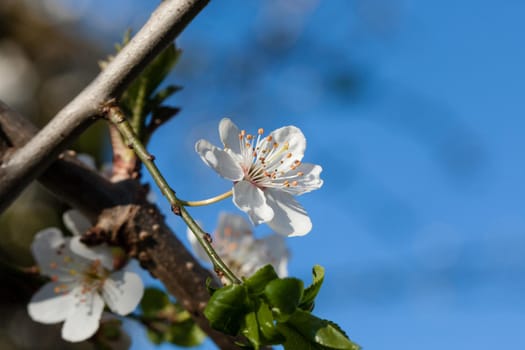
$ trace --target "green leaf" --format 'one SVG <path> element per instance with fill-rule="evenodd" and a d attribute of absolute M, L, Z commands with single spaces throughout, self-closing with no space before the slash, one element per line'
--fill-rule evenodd
<path fill-rule="evenodd" d="M 189 319 L 184 322 L 173 324 L 169 329 L 165 336 L 165 341 L 166 341 L 179 346 L 189 347 L 196 346 L 202 343 L 206 337 L 206 334 L 194 323 L 192 319 Z"/>
<path fill-rule="evenodd" d="M 157 107 L 161 105 L 163 101 L 174 93 L 181 90 L 183 88 L 179 86 L 170 85 L 159 91 L 149 99 L 147 107 L 148 110 L 152 110 Z"/>
<path fill-rule="evenodd" d="M 244 326 L 242 330 L 242 334 L 248 339 L 256 350 L 258 350 L 261 344 L 260 339 L 259 330 L 259 326 L 255 312 L 250 312 L 245 315 Z"/>
<path fill-rule="evenodd" d="M 276 315 L 278 321 L 284 321 L 293 313 L 294 313 L 302 297 L 304 285 L 301 280 L 294 278 L 285 278 L 283 279 L 275 279 L 268 283 L 264 291 L 264 293 L 273 311 Z"/>
<path fill-rule="evenodd" d="M 270 309 L 269 305 L 261 301 L 256 313 L 257 319 L 259 325 L 259 329 L 261 333 L 264 338 L 264 345 L 273 344 L 281 344 L 284 340 L 281 334 L 277 330 L 274 322 L 273 315 Z"/>
<path fill-rule="evenodd" d="M 211 296 L 212 295 L 221 287 L 217 287 L 216 284 L 216 283 L 212 278 L 208 277 L 205 282 L 207 290 Z"/>
<path fill-rule="evenodd" d="M 324 280 L 324 268 L 319 265 L 315 265 L 312 270 L 313 274 L 313 282 L 309 287 L 304 290 L 303 298 L 301 300 L 299 307 L 307 311 L 311 311 L 314 305 L 314 301 L 321 288 L 322 284 Z"/>
<path fill-rule="evenodd" d="M 164 340 L 164 334 L 150 329 L 147 329 L 147 336 L 150 341 L 154 344 L 157 345 L 161 344 Z"/>
<path fill-rule="evenodd" d="M 318 318 L 308 312 L 303 311 L 299 309 L 289 318 L 287 323 L 295 330 L 303 336 L 308 341 L 320 345 L 325 348 L 343 350 L 359 350 L 360 348 L 357 344 L 353 343 L 341 329 L 341 328 L 332 322 Z"/>
<path fill-rule="evenodd" d="M 255 295 L 259 295 L 263 293 L 265 288 L 267 284 L 273 280 L 278 279 L 278 276 L 271 264 L 269 264 L 264 266 L 258 270 L 250 277 L 245 280 L 244 283 L 248 288 L 249 293 Z"/>
<path fill-rule="evenodd" d="M 170 304 L 169 298 L 167 294 L 163 291 L 159 289 L 155 288 L 146 288 L 142 299 L 140 303 L 140 306 L 145 317 L 155 317 L 159 311 L 160 311 Z"/>
<path fill-rule="evenodd" d="M 132 126 L 141 140 L 143 137 L 143 129 L 146 117 L 152 111 L 151 109 L 156 106 L 152 104 L 151 99 L 161 99 L 165 98 L 175 91 L 175 87 L 169 88 L 155 97 L 151 97 L 155 91 L 170 72 L 177 61 L 181 51 L 176 49 L 174 44 L 171 44 L 150 63 L 144 70 L 129 86 L 125 92 L 121 95 L 121 106 L 130 117 Z"/>
<path fill-rule="evenodd" d="M 307 339 L 286 323 L 279 323 L 277 326 L 278 331 L 286 338 L 283 344 L 285 350 L 322 350 L 323 348 L 314 343 L 307 340 Z"/>
<path fill-rule="evenodd" d="M 246 313 L 250 311 L 248 295 L 244 285 L 232 284 L 217 290 L 215 292 L 211 297 L 204 311 L 204 314 L 210 322 L 210 325 L 214 328 L 227 334 L 234 335 L 238 333 Z"/>

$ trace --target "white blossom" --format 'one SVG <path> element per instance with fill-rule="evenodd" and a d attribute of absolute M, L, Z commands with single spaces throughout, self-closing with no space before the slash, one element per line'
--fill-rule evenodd
<path fill-rule="evenodd" d="M 221 258 L 234 274 L 240 277 L 247 277 L 251 275 L 260 268 L 268 264 L 272 264 L 280 277 L 287 277 L 287 266 L 289 255 L 283 236 L 274 234 L 269 235 L 262 239 L 257 239 L 254 237 L 251 224 L 240 215 L 222 213 L 219 218 L 218 225 L 212 236 L 212 245 Z M 209 262 L 209 258 L 200 245 L 192 232 L 188 229 L 187 234 L 192 248 L 198 257 L 203 260 Z"/>
<path fill-rule="evenodd" d="M 124 269 L 120 270 L 114 270 L 114 261 L 111 249 L 108 245 L 101 245 L 94 247 L 88 247 L 80 242 L 80 236 L 64 237 L 61 231 L 56 228 L 47 228 L 36 234 L 31 247 L 33 255 L 39 267 L 41 274 L 48 276 L 52 279 L 34 294 L 28 306 L 28 313 L 34 321 L 49 324 L 64 322 L 62 329 L 62 338 L 68 341 L 76 342 L 88 339 L 97 331 L 105 304 L 113 312 L 119 315 L 126 315 L 135 309 L 142 297 L 144 289 L 142 281 L 136 273 Z M 79 220 L 78 212 L 72 211 L 64 215 L 65 223 L 75 233 L 85 230 L 88 220 Z"/>
<path fill-rule="evenodd" d="M 264 138 L 264 129 L 259 129 L 256 135 L 249 134 L 244 130 L 240 130 L 229 118 L 223 118 L 219 125 L 219 136 L 225 148 L 221 149 L 202 139 L 196 143 L 195 148 L 204 162 L 224 178 L 233 181 L 233 201 L 236 206 L 247 213 L 254 224 L 266 223 L 277 233 L 290 236 L 299 236 L 307 234 L 311 229 L 312 223 L 304 208 L 292 197 L 320 188 L 323 182 L 320 178 L 321 166 L 302 162 L 303 157 L 306 146 L 306 140 L 300 129 L 294 126 L 288 126 L 277 129 Z"/>

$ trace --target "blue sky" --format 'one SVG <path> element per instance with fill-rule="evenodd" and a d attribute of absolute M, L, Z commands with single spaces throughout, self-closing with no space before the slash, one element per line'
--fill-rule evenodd
<path fill-rule="evenodd" d="M 157 135 L 150 148 L 180 196 L 189 199 L 200 199 L 226 191 L 230 185 L 205 166 L 192 149 L 199 137 L 218 141 L 217 125 L 222 116 L 229 116 L 246 130 L 264 127 L 268 131 L 289 123 L 301 127 L 308 140 L 305 161 L 322 164 L 325 183 L 321 190 L 300 197 L 314 221 L 314 229 L 307 237 L 288 239 L 292 251 L 291 274 L 309 281 L 311 267 L 316 263 L 327 267 L 327 279 L 316 306 L 318 315 L 337 321 L 364 349 L 465 349 L 524 348 L 525 336 L 520 329 L 524 319 L 525 227 L 525 190 L 524 133 L 525 47 L 523 43 L 525 3 L 518 1 L 385 1 L 295 1 L 296 8 L 275 2 L 213 1 L 177 41 L 184 51 L 179 68 L 172 75 L 172 82 L 185 87 L 172 101 L 184 111 Z M 152 8 L 154 3 L 133 1 L 123 20 L 91 34 L 95 37 L 105 34 L 109 46 L 129 24 L 137 28 L 147 17 L 146 5 Z M 236 210 L 229 201 L 208 208 L 191 210 L 211 230 L 220 210 Z M 91 2 L 108 11 L 96 16 L 98 22 L 110 17 L 109 6 L 97 1 Z M 175 217 L 168 221 L 183 237 L 184 227 Z M 93 29 L 93 17 L 86 17 L 85 29 Z M 262 225 L 256 231 L 262 235 L 270 230 Z"/>

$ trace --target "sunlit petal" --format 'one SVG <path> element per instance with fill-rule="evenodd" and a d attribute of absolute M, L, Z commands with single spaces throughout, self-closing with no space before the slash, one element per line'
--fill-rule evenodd
<path fill-rule="evenodd" d="M 221 176 L 232 181 L 237 181 L 242 179 L 244 175 L 242 168 L 229 153 L 214 146 L 206 140 L 199 140 L 195 146 L 197 152 L 205 163 L 213 169 Z"/>
<path fill-rule="evenodd" d="M 144 292 L 144 286 L 142 280 L 136 273 L 128 271 L 121 270 L 112 273 L 107 279 L 104 284 L 102 293 L 103 293 L 104 300 L 110 309 L 114 312 L 120 315 L 126 315 L 133 311 L 136 308 L 142 297 Z"/>
<path fill-rule="evenodd" d="M 287 147 L 283 154 L 281 169 L 285 171 L 289 170 L 291 166 L 295 163 L 299 161 L 300 162 L 303 158 L 306 147 L 306 140 L 303 134 L 300 129 L 294 126 L 288 126 L 277 129 L 270 134 L 273 139 L 273 141 L 282 146 L 286 144 Z"/>
<path fill-rule="evenodd" d="M 101 296 L 97 293 L 93 292 L 87 293 L 83 293 L 82 288 L 80 287 L 71 292 L 75 297 L 75 304 L 68 315 L 62 328 L 62 339 L 72 342 L 79 342 L 90 338 L 99 329 L 99 323 L 104 307 L 104 302 Z"/>
<path fill-rule="evenodd" d="M 263 191 L 247 181 L 240 181 L 234 185 L 233 192 L 233 202 L 239 209 L 247 213 L 254 224 L 259 224 L 271 220 L 274 214 L 272 208 L 267 203 Z"/>
<path fill-rule="evenodd" d="M 81 236 L 76 236 L 71 239 L 70 244 L 71 251 L 77 255 L 87 260 L 94 261 L 99 260 L 106 269 L 111 270 L 113 269 L 113 256 L 112 251 L 110 247 L 104 244 L 91 247 L 87 246 L 80 241 Z"/>
<path fill-rule="evenodd" d="M 35 321 L 46 324 L 54 324 L 65 320 L 74 305 L 74 300 L 71 294 L 65 293 L 67 294 L 57 293 L 60 288 L 60 283 L 47 283 L 36 292 L 31 299 L 28 305 L 28 312 L 31 318 Z"/>
<path fill-rule="evenodd" d="M 68 247 L 61 231 L 57 228 L 51 227 L 38 232 L 34 238 L 31 247 L 32 253 L 40 269 L 41 274 L 48 276 L 56 275 L 57 271 L 56 268 L 58 263 L 62 261 L 64 257 L 69 251 L 69 247 Z"/>
<path fill-rule="evenodd" d="M 219 133 L 221 141 L 225 148 L 229 148 L 233 152 L 240 155 L 240 144 L 239 137 L 240 131 L 236 125 L 228 118 L 223 118 L 219 125 Z"/>
<path fill-rule="evenodd" d="M 301 236 L 310 232 L 312 225 L 310 218 L 305 210 L 291 195 L 285 192 L 273 189 L 267 189 L 265 193 L 269 204 L 272 208 L 275 214 L 271 221 L 267 224 L 277 233 L 290 236 Z"/>

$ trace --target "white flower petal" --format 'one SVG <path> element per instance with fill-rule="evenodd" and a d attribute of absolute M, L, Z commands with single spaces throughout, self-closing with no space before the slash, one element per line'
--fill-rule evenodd
<path fill-rule="evenodd" d="M 81 257 L 88 260 L 92 261 L 99 260 L 105 268 L 112 271 L 114 267 L 113 262 L 114 261 L 112 251 L 110 247 L 104 244 L 96 246 L 90 247 L 87 246 L 80 241 L 81 236 L 76 236 L 71 239 L 70 244 L 70 248 L 72 252 Z"/>
<path fill-rule="evenodd" d="M 268 205 L 270 205 L 275 213 L 273 219 L 267 223 L 275 232 L 283 235 L 294 236 L 301 236 L 310 232 L 312 225 L 310 218 L 305 210 L 290 194 L 276 189 L 267 189 L 265 192 Z"/>
<path fill-rule="evenodd" d="M 296 173 L 301 172 L 304 174 L 298 178 L 299 183 L 299 187 L 303 188 L 303 193 L 309 192 L 313 190 L 319 189 L 322 185 L 324 181 L 320 179 L 320 174 L 323 170 L 321 166 L 319 165 L 308 163 L 303 163 L 293 172 Z"/>
<path fill-rule="evenodd" d="M 221 176 L 232 181 L 237 181 L 243 179 L 244 173 L 238 162 L 227 152 L 214 146 L 206 140 L 200 140 L 195 144 L 195 149 L 205 163 L 213 169 Z"/>
<path fill-rule="evenodd" d="M 272 219 L 274 215 L 272 208 L 267 203 L 263 191 L 247 181 L 240 181 L 233 186 L 233 202 L 238 208 L 248 214 L 253 223 L 257 225 L 261 223 L 266 222 Z"/>
<path fill-rule="evenodd" d="M 42 287 L 34 294 L 29 303 L 27 308 L 29 316 L 35 321 L 46 324 L 54 324 L 65 320 L 74 307 L 74 299 L 71 294 L 56 294 L 55 289 L 60 284 L 51 282 L 46 284 Z"/>
<path fill-rule="evenodd" d="M 195 235 L 188 227 L 186 231 L 186 232 L 188 240 L 191 246 L 193 251 L 196 255 L 199 258 L 207 262 L 211 262 L 208 256 L 205 252 L 203 248 L 200 244 L 195 236 Z"/>
<path fill-rule="evenodd" d="M 226 213 L 221 213 L 220 215 L 218 224 L 214 234 L 214 239 L 217 241 L 236 241 L 244 237 L 253 237 L 253 233 L 251 225 L 243 216 Z"/>
<path fill-rule="evenodd" d="M 128 314 L 136 308 L 142 298 L 144 291 L 144 285 L 139 275 L 133 272 L 122 270 L 113 272 L 106 280 L 103 286 L 103 296 L 109 308 L 115 313 L 123 316 Z"/>
<path fill-rule="evenodd" d="M 72 234 L 77 235 L 81 235 L 87 231 L 92 225 L 88 218 L 83 215 L 80 211 L 75 209 L 72 209 L 65 212 L 62 217 L 64 224 Z"/>
<path fill-rule="evenodd" d="M 273 142 L 277 142 L 281 147 L 286 143 L 288 143 L 288 148 L 283 155 L 284 156 L 282 166 L 281 164 L 280 169 L 287 169 L 294 164 L 294 162 L 302 160 L 306 147 L 306 140 L 304 135 L 300 129 L 294 126 L 288 126 L 277 129 L 270 134 L 272 138 Z M 291 153 L 291 155 L 289 158 L 285 156 Z"/>
<path fill-rule="evenodd" d="M 98 330 L 101 317 L 104 307 L 104 302 L 102 298 L 99 294 L 94 292 L 82 294 L 82 286 L 79 286 L 70 293 L 74 293 L 76 301 L 71 313 L 68 315 L 62 328 L 62 338 L 67 341 L 74 342 L 79 342 L 88 339 Z"/>
<path fill-rule="evenodd" d="M 297 168 L 288 172 L 285 177 L 276 179 L 274 183 L 280 184 L 282 190 L 294 195 L 299 195 L 318 189 L 322 186 L 323 182 L 320 178 L 320 174 L 322 171 L 322 167 L 318 165 L 309 163 L 301 163 Z M 283 186 L 284 181 L 294 185 Z M 297 175 L 301 173 L 303 175 Z"/>
<path fill-rule="evenodd" d="M 240 131 L 236 125 L 228 118 L 223 118 L 219 125 L 219 133 L 221 141 L 226 148 L 228 148 L 232 151 L 237 154 L 241 154 L 239 135 Z"/>
<path fill-rule="evenodd" d="M 50 276 L 56 274 L 56 270 L 52 268 L 56 263 L 63 260 L 63 254 L 66 254 L 70 251 L 66 240 L 63 236 L 62 232 L 57 228 L 51 227 L 38 232 L 34 238 L 31 247 L 32 253 L 40 269 L 40 272 L 44 275 Z"/>

